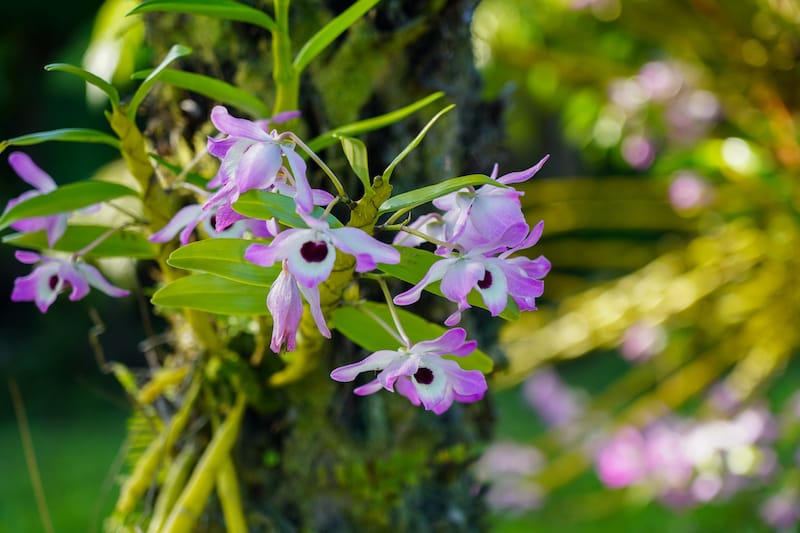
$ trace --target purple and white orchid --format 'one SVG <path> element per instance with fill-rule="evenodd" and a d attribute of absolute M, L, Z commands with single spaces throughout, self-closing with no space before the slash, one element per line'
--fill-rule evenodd
<path fill-rule="evenodd" d="M 480 371 L 462 369 L 457 362 L 441 357 L 445 355 L 465 356 L 473 352 L 478 344 L 474 341 L 466 341 L 466 331 L 460 327 L 447 331 L 438 338 L 417 343 L 406 349 L 377 351 L 360 362 L 340 367 L 331 372 L 331 378 L 340 382 L 353 381 L 361 372 L 380 371 L 374 380 L 355 389 L 354 393 L 358 395 L 372 394 L 383 388 L 404 395 L 415 405 L 422 405 L 438 415 L 446 411 L 454 401 L 471 402 L 481 400 L 487 389 L 486 379 Z"/>
<path fill-rule="evenodd" d="M 326 221 L 307 216 L 299 212 L 309 229 L 287 229 L 277 235 L 269 245 L 255 244 L 249 246 L 245 253 L 245 259 L 258 265 L 268 267 L 279 261 L 285 260 L 288 271 L 305 287 L 316 287 L 330 276 L 335 260 L 337 249 L 356 258 L 356 272 L 367 272 L 374 269 L 377 263 L 394 264 L 400 262 L 400 254 L 396 249 L 373 238 L 361 229 L 349 227 L 331 229 Z"/>
<path fill-rule="evenodd" d="M 310 213 L 314 206 L 312 190 L 306 177 L 306 164 L 302 157 L 295 152 L 293 142 L 282 138 L 275 130 L 268 132 L 268 121 L 252 121 L 231 116 L 225 107 L 217 106 L 212 109 L 211 120 L 220 132 L 228 136 L 220 139 L 208 138 L 208 152 L 222 160 L 218 176 L 211 182 L 223 185 L 205 204 L 205 208 L 235 203 L 241 193 L 251 190 L 262 190 L 271 188 L 275 184 L 284 165 L 284 156 L 288 164 L 295 187 L 295 198 L 299 211 Z"/>
<path fill-rule="evenodd" d="M 14 256 L 21 262 L 27 264 L 38 264 L 31 274 L 15 279 L 11 300 L 16 302 L 25 301 L 34 301 L 41 312 L 45 313 L 57 298 L 58 294 L 71 288 L 69 299 L 73 301 L 80 300 L 87 295 L 91 286 L 112 297 L 124 297 L 129 295 L 129 291 L 117 287 L 108 282 L 96 268 L 86 263 L 72 261 L 40 255 L 34 252 L 26 251 L 17 251 Z"/>
<path fill-rule="evenodd" d="M 273 318 L 273 328 L 270 347 L 276 353 L 280 353 L 281 347 L 285 342 L 287 351 L 293 351 L 296 346 L 296 335 L 303 312 L 301 294 L 309 304 L 310 311 L 321 334 L 327 338 L 332 336 L 327 326 L 321 309 L 319 287 L 306 287 L 298 283 L 294 276 L 288 270 L 286 261 L 284 259 L 281 272 L 270 288 L 267 299 L 267 306 Z"/>
<path fill-rule="evenodd" d="M 521 256 L 509 258 L 511 254 L 534 245 L 541 236 L 544 223 L 540 221 L 528 235 L 514 247 L 509 247 L 496 257 L 487 255 L 503 248 L 494 242 L 490 242 L 481 247 L 476 247 L 463 254 L 442 259 L 434 263 L 425 275 L 415 286 L 393 298 L 396 305 L 410 305 L 419 299 L 424 288 L 441 279 L 441 291 L 446 298 L 458 304 L 458 309 L 446 319 L 445 324 L 451 326 L 459 322 L 463 311 L 471 307 L 467 300 L 468 295 L 474 288 L 480 294 L 492 316 L 497 316 L 506 308 L 509 294 L 522 310 L 536 310 L 535 299 L 543 294 L 544 285 L 542 279 L 550 269 L 550 262 L 542 256 L 534 260 Z"/>
<path fill-rule="evenodd" d="M 9 155 L 9 163 L 17 174 L 26 182 L 36 188 L 35 190 L 28 191 L 16 198 L 10 200 L 7 205 L 5 211 L 6 212 L 16 205 L 33 197 L 48 193 L 56 190 L 57 185 L 51 177 L 33 162 L 29 156 L 21 152 L 14 152 Z M 19 220 L 11 224 L 11 227 L 19 231 L 28 232 L 46 230 L 48 244 L 51 248 L 63 235 L 67 228 L 67 220 L 70 213 L 63 213 L 53 215 Z"/>
<path fill-rule="evenodd" d="M 184 246 L 188 243 L 192 233 L 198 225 L 201 225 L 210 238 L 222 238 L 227 237 L 231 238 L 242 237 L 248 229 L 256 238 L 268 238 L 277 234 L 279 230 L 278 224 L 275 218 L 265 221 L 249 219 L 240 215 L 238 219 L 221 231 L 216 230 L 219 213 L 223 208 L 206 210 L 199 204 L 193 204 L 184 207 L 178 211 L 172 219 L 162 228 L 147 239 L 152 242 L 161 243 L 169 242 L 179 234 L 180 245 Z"/>

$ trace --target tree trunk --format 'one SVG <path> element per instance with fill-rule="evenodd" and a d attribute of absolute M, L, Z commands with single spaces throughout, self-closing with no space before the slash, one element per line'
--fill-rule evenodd
<path fill-rule="evenodd" d="M 367 354 L 336 334 L 328 354 L 311 374 L 287 387 L 273 388 L 265 385 L 268 375 L 282 365 L 279 358 L 268 353 L 256 368 L 249 368 L 257 398 L 247 412 L 233 454 L 249 531 L 416 531 L 480 531 L 485 528 L 482 499 L 468 470 L 493 423 L 488 402 L 454 406 L 441 417 L 414 407 L 403 397 L 384 392 L 365 397 L 354 396 L 352 385 L 333 382 L 328 376 L 331 368 L 363 358 Z M 489 172 L 494 141 L 498 139 L 498 115 L 479 101 L 480 83 L 472 63 L 469 22 L 474 0 L 444 1 L 384 0 L 311 64 L 301 81 L 300 105 L 304 121 L 298 134 L 307 139 L 333 127 L 393 110 L 441 89 L 458 106 L 431 130 L 422 144 L 395 172 L 395 191 L 468 173 Z M 221 78 L 253 93 L 268 103 L 272 101 L 270 35 L 254 26 L 202 17 L 153 14 L 146 16 L 147 38 L 158 60 L 174 42 L 192 46 L 194 53 L 180 62 L 180 68 Z M 205 144 L 211 100 L 163 85 L 146 101 L 147 133 L 162 156 L 187 163 Z M 363 137 L 369 149 L 371 172 L 377 175 L 443 105 L 434 105 L 401 122 Z M 296 47 L 352 2 L 337 0 L 293 1 L 291 35 Z M 230 340 L 231 367 L 245 366 L 259 340 L 244 332 Z M 204 531 L 225 530 L 219 503 L 212 501 L 201 521 Z M 340 147 L 333 146 L 323 155 L 340 176 L 349 176 Z M 358 180 L 352 178 L 344 186 L 357 199 Z M 191 438 L 207 441 L 210 431 L 201 431 Z M 444 311 L 433 309 L 431 318 L 441 321 Z M 311 183 L 321 184 L 321 176 L 311 172 Z"/>

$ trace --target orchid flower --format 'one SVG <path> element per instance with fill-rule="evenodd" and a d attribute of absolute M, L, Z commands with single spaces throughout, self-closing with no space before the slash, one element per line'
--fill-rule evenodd
<path fill-rule="evenodd" d="M 112 297 L 124 297 L 129 295 L 129 291 L 116 287 L 107 281 L 97 269 L 89 264 L 44 256 L 28 251 L 17 251 L 14 256 L 21 262 L 27 264 L 38 264 L 31 274 L 15 279 L 11 300 L 16 302 L 25 301 L 34 301 L 41 312 L 46 313 L 48 309 L 56 299 L 58 294 L 71 288 L 69 299 L 73 301 L 80 300 L 87 295 L 91 286 Z"/>
<path fill-rule="evenodd" d="M 35 164 L 29 156 L 21 152 L 14 152 L 9 155 L 9 163 L 17 174 L 26 182 L 36 188 L 35 190 L 28 191 L 8 202 L 5 211 L 20 203 L 33 197 L 55 191 L 57 187 L 55 180 Z M 30 232 L 42 230 L 46 231 L 48 244 L 51 248 L 62 237 L 66 230 L 69 213 L 62 213 L 53 215 L 19 220 L 11 224 L 11 227 L 19 231 Z"/>
<path fill-rule="evenodd" d="M 506 308 L 509 294 L 522 310 L 535 310 L 535 298 L 542 295 L 544 286 L 541 278 L 549 272 L 550 264 L 545 257 L 540 257 L 534 260 L 524 257 L 507 258 L 510 254 L 534 245 L 540 237 L 543 229 L 543 222 L 539 222 L 535 228 L 515 247 L 507 249 L 497 257 L 491 257 L 485 254 L 498 248 L 497 243 L 489 243 L 483 247 L 477 247 L 464 254 L 443 259 L 433 264 L 425 275 L 415 286 L 393 298 L 396 305 L 408 305 L 417 301 L 425 287 L 436 281 L 441 280 L 441 291 L 446 298 L 458 304 L 458 309 L 446 319 L 445 324 L 451 326 L 459 322 L 462 312 L 471 307 L 467 300 L 467 296 L 474 288 L 480 294 L 492 316 L 497 316 Z"/>
<path fill-rule="evenodd" d="M 309 229 L 287 229 L 277 235 L 269 245 L 253 244 L 245 251 L 245 259 L 258 265 L 268 267 L 279 261 L 286 260 L 286 267 L 301 285 L 309 288 L 316 287 L 330 276 L 335 260 L 337 249 L 356 257 L 356 272 L 366 272 L 374 269 L 377 263 L 395 264 L 400 261 L 400 254 L 396 249 L 375 239 L 360 229 L 349 227 L 331 229 L 326 221 L 300 214 Z"/>
<path fill-rule="evenodd" d="M 213 183 L 221 183 L 222 187 L 207 201 L 204 207 L 235 203 L 241 193 L 255 189 L 267 189 L 274 185 L 283 166 L 284 156 L 288 163 L 296 189 L 296 200 L 299 212 L 309 213 L 314 207 L 311 189 L 306 177 L 306 164 L 302 157 L 295 152 L 293 143 L 281 138 L 277 131 L 267 132 L 268 123 L 261 121 L 256 122 L 231 116 L 225 107 L 217 106 L 212 109 L 211 120 L 220 132 L 228 136 L 221 139 L 209 138 L 208 147 L 210 153 L 222 160 L 219 172 Z"/>
<path fill-rule="evenodd" d="M 192 233 L 197 226 L 201 224 L 203 228 L 211 238 L 234 237 L 242 237 L 248 229 L 255 237 L 266 238 L 276 235 L 279 230 L 277 222 L 275 218 L 265 221 L 261 221 L 247 218 L 237 214 L 239 218 L 221 230 L 215 229 L 222 226 L 218 221 L 221 216 L 231 216 L 221 207 L 216 210 L 204 210 L 200 204 L 193 204 L 184 207 L 178 211 L 172 219 L 162 228 L 147 239 L 152 242 L 163 243 L 171 241 L 176 235 L 180 234 L 180 242 L 183 247 L 188 243 Z"/>
<path fill-rule="evenodd" d="M 406 349 L 377 351 L 360 362 L 340 367 L 331 372 L 331 379 L 341 382 L 353 381 L 361 372 L 380 371 L 374 380 L 355 389 L 354 393 L 358 395 L 372 394 L 383 388 L 392 392 L 396 391 L 405 396 L 415 405 L 424 405 L 425 409 L 440 414 L 447 410 L 454 401 L 473 402 L 481 399 L 488 388 L 485 377 L 479 370 L 463 370 L 457 362 L 441 357 L 445 355 L 466 356 L 477 347 L 476 341 L 466 341 L 466 331 L 460 327 L 447 331 L 436 339 L 419 342 Z"/>
<path fill-rule="evenodd" d="M 276 353 L 280 353 L 281 347 L 285 342 L 287 351 L 293 351 L 296 346 L 296 335 L 303 312 L 301 294 L 309 304 L 311 313 L 320 332 L 324 336 L 330 339 L 331 333 L 327 326 L 321 309 L 319 291 L 318 287 L 306 287 L 298 283 L 287 267 L 287 261 L 283 260 L 282 271 L 272 285 L 267 298 L 267 306 L 273 318 L 273 328 L 270 347 Z"/>

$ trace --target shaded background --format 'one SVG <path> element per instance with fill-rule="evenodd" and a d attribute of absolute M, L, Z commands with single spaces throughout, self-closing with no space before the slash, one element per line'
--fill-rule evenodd
<path fill-rule="evenodd" d="M 537 250 L 553 262 L 541 308 L 502 330 L 498 348 L 508 356 L 508 366 L 496 376 L 498 435 L 513 465 L 484 458 L 481 475 L 493 482 L 496 531 L 720 531 L 763 531 L 791 523 L 800 487 L 795 456 L 798 450 L 796 327 L 800 304 L 793 280 L 797 267 L 798 222 L 797 67 L 800 6 L 796 1 L 750 0 L 732 6 L 711 0 L 483 0 L 473 18 L 474 51 L 486 82 L 485 98 L 499 101 L 509 141 L 498 149 L 502 173 L 527 167 L 549 152 L 552 160 L 527 187 L 523 203 L 532 221 L 545 220 L 545 237 Z M 144 336 L 133 302 L 117 302 L 94 294 L 80 302 L 57 301 L 45 317 L 31 304 L 14 304 L 0 297 L 0 372 L 18 381 L 32 425 L 35 447 L 57 531 L 86 531 L 113 501 L 114 456 L 122 444 L 127 403 L 115 383 L 100 372 L 87 340 L 94 305 L 109 328 L 101 339 L 110 358 L 140 365 L 136 345 Z M 42 71 L 43 64 L 58 61 L 80 64 L 99 2 L 53 3 L 46 8 L 31 3 L 10 5 L 0 32 L 1 108 L 0 139 L 56 127 L 105 127 L 101 111 L 86 106 L 83 86 L 70 76 Z M 714 449 L 707 461 L 690 464 L 691 477 L 670 485 L 658 475 L 687 467 L 685 457 L 654 466 L 639 457 L 655 426 L 677 434 L 676 449 L 688 448 L 690 432 L 713 422 L 739 420 L 743 412 L 756 412 L 763 431 L 735 449 Z M 39 523 L 9 396 L 0 393 L 0 470 L 11 473 L 0 486 L 0 531 L 37 531 Z M 60 183 L 86 178 L 115 155 L 106 147 L 51 143 L 24 149 Z M 10 294 L 13 278 L 29 271 L 6 253 L 0 255 L 0 294 Z M 4 163 L 0 167 L 0 199 L 15 197 L 27 188 Z M 767 502 L 780 495 L 790 503 L 789 511 L 769 513 Z M 612 453 L 620 435 L 633 435 L 619 454 Z"/>

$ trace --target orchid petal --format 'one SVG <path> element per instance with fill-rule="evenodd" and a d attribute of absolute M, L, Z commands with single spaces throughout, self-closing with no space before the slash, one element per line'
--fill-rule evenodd
<path fill-rule="evenodd" d="M 271 137 L 260 127 L 252 121 L 231 116 L 225 107 L 221 106 L 215 106 L 212 110 L 210 116 L 213 124 L 219 131 L 234 137 L 241 137 L 258 141 L 262 141 L 271 140 Z"/>
<path fill-rule="evenodd" d="M 45 172 L 35 164 L 27 154 L 20 152 L 14 152 L 9 155 L 9 163 L 13 169 L 23 180 L 43 193 L 49 192 L 55 190 L 57 186 L 54 180 Z"/>

